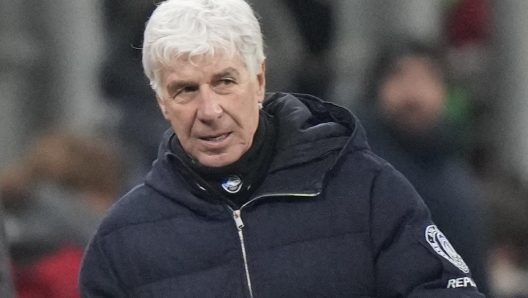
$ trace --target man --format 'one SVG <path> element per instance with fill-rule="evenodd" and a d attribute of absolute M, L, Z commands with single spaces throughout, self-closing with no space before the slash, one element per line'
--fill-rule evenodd
<path fill-rule="evenodd" d="M 265 94 L 265 71 L 262 38 L 258 22 L 249 6 L 242 0 L 170 0 L 160 4 L 146 26 L 143 53 L 143 64 L 164 116 L 172 125 L 172 129 L 165 134 L 158 157 L 144 183 L 126 195 L 110 210 L 86 252 L 80 278 L 80 287 L 84 297 L 434 297 L 483 297 L 477 290 L 465 264 L 431 220 L 427 208 L 409 183 L 389 165 L 369 151 L 362 129 L 356 119 L 345 109 L 306 95 Z"/>
<path fill-rule="evenodd" d="M 462 128 L 460 124 L 455 128 L 455 123 L 448 111 L 448 79 L 442 63 L 442 57 L 432 48 L 419 42 L 405 38 L 400 38 L 385 43 L 372 66 L 367 93 L 357 108 L 358 116 L 367 133 L 371 150 L 389 162 L 409 180 L 426 203 L 436 224 L 445 234 L 466 262 L 472 273 L 473 278 L 482 293 L 488 293 L 486 263 L 485 232 L 483 218 L 485 204 L 481 197 L 476 179 L 472 176 L 468 165 L 454 153 L 462 147 L 454 138 L 467 138 L 467 134 L 461 134 Z"/>

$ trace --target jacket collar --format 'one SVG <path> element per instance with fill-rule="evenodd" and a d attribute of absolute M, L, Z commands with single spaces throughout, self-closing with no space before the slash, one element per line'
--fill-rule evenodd
<path fill-rule="evenodd" d="M 268 95 L 264 103 L 264 109 L 277 118 L 279 130 L 275 157 L 270 167 L 267 177 L 259 189 L 254 193 L 253 197 L 264 197 L 274 195 L 306 195 L 311 196 L 320 192 L 323 187 L 325 177 L 334 167 L 342 156 L 351 151 L 364 149 L 368 148 L 364 131 L 356 117 L 346 109 L 329 102 L 325 102 L 313 96 L 297 94 L 276 93 Z M 185 169 L 170 149 L 171 138 L 176 137 L 173 130 L 169 129 L 164 135 L 163 139 L 158 151 L 158 157 L 146 179 L 146 184 L 162 194 L 194 209 L 225 210 L 225 205 L 222 200 L 213 199 L 194 181 L 185 173 Z"/>

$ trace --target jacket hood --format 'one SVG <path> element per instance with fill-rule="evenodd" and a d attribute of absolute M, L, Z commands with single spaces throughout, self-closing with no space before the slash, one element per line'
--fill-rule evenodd
<path fill-rule="evenodd" d="M 367 142 L 364 130 L 356 117 L 347 109 L 329 102 L 324 101 L 311 95 L 282 93 L 273 93 L 268 96 L 264 103 L 264 110 L 275 116 L 278 122 L 279 131 L 276 149 L 278 153 L 274 159 L 272 170 L 296 164 L 308 162 L 325 155 L 330 151 L 343 149 L 342 153 L 352 150 L 359 150 L 368 148 Z"/>
<path fill-rule="evenodd" d="M 267 95 L 262 108 L 274 117 L 278 130 L 275 156 L 269 170 L 269 174 L 285 169 L 307 164 L 315 160 L 320 160 L 331 152 L 335 153 L 336 158 L 332 159 L 330 166 L 319 167 L 316 177 L 317 183 L 313 181 L 306 182 L 304 186 L 300 183 L 296 184 L 300 191 L 302 187 L 310 185 L 322 185 L 321 177 L 336 164 L 340 156 L 352 150 L 360 150 L 368 148 L 364 131 L 356 117 L 351 112 L 344 108 L 309 95 L 281 93 L 273 93 Z M 204 190 L 188 177 L 192 177 L 185 172 L 186 168 L 171 150 L 171 139 L 177 137 L 171 127 L 164 135 L 158 151 L 158 157 L 146 178 L 146 184 L 162 194 L 169 197 L 184 195 L 184 192 L 191 192 L 196 195 Z"/>

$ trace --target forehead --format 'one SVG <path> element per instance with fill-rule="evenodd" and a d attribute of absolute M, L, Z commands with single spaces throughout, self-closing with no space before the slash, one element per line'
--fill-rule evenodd
<path fill-rule="evenodd" d="M 203 77 L 204 78 L 221 73 L 230 72 L 237 73 L 240 75 L 247 74 L 247 67 L 241 58 L 237 55 L 216 54 L 214 55 L 208 55 L 196 56 L 182 55 L 170 61 L 170 63 L 163 68 L 162 76 L 167 79 L 199 78 Z"/>
<path fill-rule="evenodd" d="M 440 71 L 435 63 L 431 58 L 423 56 L 410 56 L 402 58 L 398 61 L 397 65 L 400 71 L 415 73 L 421 73 L 440 74 Z"/>

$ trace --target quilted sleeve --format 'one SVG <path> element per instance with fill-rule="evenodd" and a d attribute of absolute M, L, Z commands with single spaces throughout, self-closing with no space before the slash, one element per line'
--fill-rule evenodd
<path fill-rule="evenodd" d="M 478 290 L 477 286 L 473 280 L 466 264 L 439 229 L 433 223 L 426 205 L 408 181 L 389 164 L 385 164 L 376 178 L 371 190 L 371 238 L 375 259 L 375 270 L 377 297 L 410 297 L 430 298 L 445 297 L 453 298 L 462 297 L 484 297 Z"/>
<path fill-rule="evenodd" d="M 86 250 L 84 255 L 79 278 L 79 285 L 82 298 L 123 298 L 127 296 L 116 275 L 107 257 L 102 250 L 97 234 Z"/>

